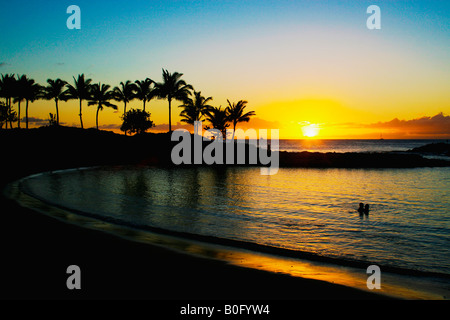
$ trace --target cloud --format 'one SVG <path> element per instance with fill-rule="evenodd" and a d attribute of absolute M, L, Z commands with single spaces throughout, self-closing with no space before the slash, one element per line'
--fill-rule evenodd
<path fill-rule="evenodd" d="M 327 124 L 326 126 L 330 127 L 350 129 L 373 129 L 379 131 L 387 131 L 406 137 L 416 136 L 417 137 L 421 136 L 424 137 L 433 135 L 436 136 L 450 136 L 450 116 L 446 116 L 442 112 L 434 116 L 427 116 L 419 118 L 407 120 L 401 120 L 397 118 L 386 122 L 380 122 L 367 124 L 351 122 Z"/>
<path fill-rule="evenodd" d="M 121 125 L 122 124 L 102 124 L 104 125 L 99 125 L 99 129 L 110 130 L 116 129 L 120 129 Z M 95 128 L 97 127 L 92 127 Z"/>
<path fill-rule="evenodd" d="M 10 64 L 6 62 L 0 62 L 0 68 L 3 67 L 11 65 Z"/>
<path fill-rule="evenodd" d="M 63 62 L 57 62 L 56 65 L 59 66 L 63 66 L 66 64 Z"/>
<path fill-rule="evenodd" d="M 177 122 L 176 124 L 172 124 L 172 130 L 183 129 L 194 132 L 193 131 L 193 125 L 185 124 L 186 123 Z M 168 132 L 169 130 L 169 125 L 167 124 L 159 124 L 157 125 L 149 130 L 149 131 L 154 132 Z"/>
<path fill-rule="evenodd" d="M 397 118 L 387 122 L 380 122 L 366 125 L 367 128 L 386 129 L 401 131 L 409 135 L 450 135 L 450 116 L 445 116 L 442 112 L 432 117 L 425 117 L 409 120 L 400 120 Z"/>
<path fill-rule="evenodd" d="M 40 126 L 49 125 L 49 118 L 44 119 L 35 117 L 28 117 L 28 121 L 30 125 L 36 126 Z M 22 117 L 24 118 L 21 118 L 21 123 L 25 123 L 26 121 L 26 117 Z M 61 125 L 65 125 L 68 123 L 60 121 L 59 124 Z"/>
<path fill-rule="evenodd" d="M 44 119 L 33 117 L 28 117 L 28 120 L 29 124 L 42 125 L 48 125 L 49 123 L 49 119 Z M 21 120 L 21 122 L 25 123 L 26 121 L 26 117 L 23 117 Z"/>

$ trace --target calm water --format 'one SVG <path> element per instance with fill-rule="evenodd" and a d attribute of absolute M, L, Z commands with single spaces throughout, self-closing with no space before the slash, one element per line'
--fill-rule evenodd
<path fill-rule="evenodd" d="M 401 151 L 405 151 L 431 143 L 441 142 L 445 142 L 448 140 L 426 140 L 420 139 L 416 140 L 410 139 L 389 139 L 383 140 L 365 139 L 328 140 L 305 139 L 301 140 L 279 140 L 279 150 L 282 151 L 299 152 L 303 151 L 318 152 L 378 152 Z"/>
<path fill-rule="evenodd" d="M 417 270 L 450 274 L 450 168 L 390 169 L 375 170 L 349 169 L 291 169 L 281 168 L 277 175 L 261 177 L 259 168 L 228 168 L 221 170 L 210 168 L 178 168 L 170 169 L 129 167 L 131 168 L 103 168 L 66 171 L 43 174 L 31 177 L 22 182 L 23 190 L 54 203 L 69 208 L 97 214 L 123 222 L 160 227 L 166 229 L 252 242 L 282 248 L 305 251 L 320 255 L 343 259 L 353 259 Z M 370 215 L 361 217 L 356 210 L 359 202 L 371 203 Z"/>

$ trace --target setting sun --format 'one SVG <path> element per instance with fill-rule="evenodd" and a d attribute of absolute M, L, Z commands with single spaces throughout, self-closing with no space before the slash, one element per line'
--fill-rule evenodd
<path fill-rule="evenodd" d="M 319 133 L 320 129 L 318 124 L 310 124 L 302 127 L 302 132 L 304 137 L 312 138 L 317 136 Z"/>

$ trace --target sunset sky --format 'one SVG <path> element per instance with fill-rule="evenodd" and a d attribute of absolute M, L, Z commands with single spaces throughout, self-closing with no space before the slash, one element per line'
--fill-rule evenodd
<path fill-rule="evenodd" d="M 213 106 L 226 106 L 227 101 L 248 100 L 248 109 L 256 111 L 256 118 L 241 127 L 280 129 L 280 138 L 304 138 L 309 135 L 322 138 L 379 138 L 381 134 L 386 138 L 450 138 L 450 1 L 286 1 L 282 0 L 218 1 L 81 1 L 0 1 L 0 73 L 25 74 L 44 86 L 48 78 L 61 78 L 73 84 L 73 76 L 83 73 L 95 82 L 107 83 L 113 87 L 126 80 L 142 80 L 148 77 L 159 82 L 162 68 L 183 73 L 183 79 L 204 95 L 213 97 Z M 153 100 L 147 106 L 157 127 L 152 131 L 167 130 L 168 109 L 166 100 Z M 29 116 L 45 125 L 49 112 L 54 113 L 54 102 L 38 101 L 30 105 Z M 60 104 L 60 121 L 68 125 L 79 126 L 77 100 Z M 107 108 L 99 116 L 100 128 L 117 129 L 120 125 L 120 113 Z M 70 30 L 66 27 L 67 7 L 73 4 L 81 7 L 81 30 Z M 377 4 L 381 10 L 381 30 L 368 30 L 366 8 Z M 95 126 L 95 108 L 84 103 L 83 119 L 86 127 Z M 173 124 L 180 120 L 178 108 L 173 108 Z M 142 108 L 141 102 L 135 99 L 128 108 Z M 123 104 L 117 102 L 120 111 Z"/>

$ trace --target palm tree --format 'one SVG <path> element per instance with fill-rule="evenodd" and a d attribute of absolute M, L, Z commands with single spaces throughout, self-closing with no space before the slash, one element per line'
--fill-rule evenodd
<path fill-rule="evenodd" d="M 183 104 L 178 107 L 185 108 L 181 111 L 180 116 L 182 117 L 181 121 L 189 124 L 194 125 L 195 121 L 202 121 L 203 116 L 205 116 L 207 111 L 213 108 L 212 106 L 208 104 L 212 99 L 212 97 L 205 97 L 201 95 L 201 92 L 196 92 L 194 89 L 194 95 L 193 99 L 189 98 L 186 99 Z"/>
<path fill-rule="evenodd" d="M 26 129 L 28 129 L 28 116 L 29 102 L 33 102 L 38 99 L 41 98 L 42 92 L 42 88 L 39 84 L 35 83 L 35 79 L 30 79 L 28 78 L 24 84 L 23 90 L 24 92 L 24 98 L 26 101 Z"/>
<path fill-rule="evenodd" d="M 183 74 L 176 72 L 171 74 L 167 70 L 163 69 L 163 83 L 157 83 L 156 85 L 158 97 L 163 99 L 167 99 L 169 104 L 169 132 L 172 132 L 171 125 L 171 103 L 172 99 L 181 101 L 185 101 L 191 93 L 189 91 L 194 89 L 191 85 L 187 85 L 185 81 L 180 79 Z"/>
<path fill-rule="evenodd" d="M 16 87 L 16 83 L 15 85 L 16 80 L 14 76 L 14 74 L 7 74 L 3 75 L 2 73 L 2 76 L 0 80 L 0 96 L 4 98 L 5 98 L 5 104 L 7 108 L 8 120 L 6 123 L 6 129 L 7 127 L 7 123 L 9 120 L 10 124 L 11 129 L 12 127 L 12 117 L 9 117 L 9 113 L 10 115 L 12 111 L 12 99 L 15 95 Z"/>
<path fill-rule="evenodd" d="M 146 79 L 142 81 L 140 80 L 136 80 L 135 83 L 135 97 L 142 101 L 143 101 L 143 111 L 145 111 L 146 105 L 145 107 L 146 101 L 150 101 L 153 97 L 149 98 L 150 93 L 153 92 L 151 86 L 154 81 L 149 78 L 146 78 Z"/>
<path fill-rule="evenodd" d="M 147 95 L 146 101 L 149 102 L 153 99 L 158 97 L 158 90 L 154 85 L 152 88 L 151 86 Z M 145 104 L 144 107 L 143 111 L 145 111 Z"/>
<path fill-rule="evenodd" d="M 7 123 L 8 119 L 8 109 L 6 104 L 2 101 L 0 101 L 0 129 L 3 129 L 3 123 Z"/>
<path fill-rule="evenodd" d="M 58 78 L 59 79 L 53 80 L 51 79 L 47 79 L 48 86 L 44 88 L 44 90 L 43 94 L 44 98 L 48 100 L 52 100 L 52 98 L 55 102 L 56 108 L 56 125 L 59 125 L 59 113 L 58 102 L 59 100 L 66 101 L 67 101 L 68 97 L 68 93 L 64 89 L 67 84 L 67 82 Z"/>
<path fill-rule="evenodd" d="M 7 106 L 4 102 L 0 101 L 0 129 L 4 128 L 3 127 L 3 123 L 6 123 L 6 126 L 8 122 L 13 122 L 17 121 L 17 115 L 15 111 L 9 111 Z"/>
<path fill-rule="evenodd" d="M 250 119 L 250 117 L 255 115 L 255 111 L 251 111 L 244 113 L 244 110 L 247 105 L 248 102 L 244 100 L 241 100 L 236 103 L 231 103 L 227 98 L 228 105 L 226 109 L 228 114 L 229 119 L 228 119 L 233 125 L 233 133 L 232 140 L 234 140 L 235 131 L 237 123 L 242 122 L 248 122 Z"/>
<path fill-rule="evenodd" d="M 98 83 L 99 84 L 93 84 L 91 90 L 91 95 L 89 99 L 88 106 L 97 105 L 96 120 L 96 127 L 98 131 L 98 119 L 99 111 L 103 110 L 104 106 L 113 108 L 114 110 L 118 109 L 116 105 L 110 103 L 109 100 L 113 99 L 113 91 L 109 90 L 110 89 L 110 85 Z"/>
<path fill-rule="evenodd" d="M 120 82 L 120 87 L 114 87 L 113 92 L 113 99 L 117 101 L 125 103 L 124 104 L 124 110 L 123 115 L 127 114 L 126 113 L 127 103 L 128 103 L 135 98 L 135 95 L 136 85 L 129 80 L 128 80 L 124 83 L 125 82 Z"/>
<path fill-rule="evenodd" d="M 27 77 L 26 75 L 19 76 L 17 76 L 17 80 L 15 84 L 16 88 L 15 93 L 14 103 L 18 103 L 18 128 L 20 128 L 21 112 L 21 102 L 25 100 L 24 89 L 26 85 L 27 81 Z"/>
<path fill-rule="evenodd" d="M 226 139 L 226 130 L 229 126 L 228 121 L 229 117 L 228 113 L 227 108 L 223 109 L 220 107 L 214 107 L 212 108 L 206 112 L 206 120 L 210 122 L 213 127 L 214 128 L 220 130 L 222 133 L 224 140 Z"/>
<path fill-rule="evenodd" d="M 72 99 L 79 99 L 80 107 L 79 115 L 81 128 L 83 128 L 82 111 L 82 101 L 85 100 L 89 99 L 90 91 L 90 84 L 92 80 L 90 79 L 85 79 L 84 74 L 80 74 L 82 75 L 78 75 L 78 78 L 73 77 L 74 81 L 74 86 L 73 86 L 69 84 L 67 86 L 68 96 Z"/>

